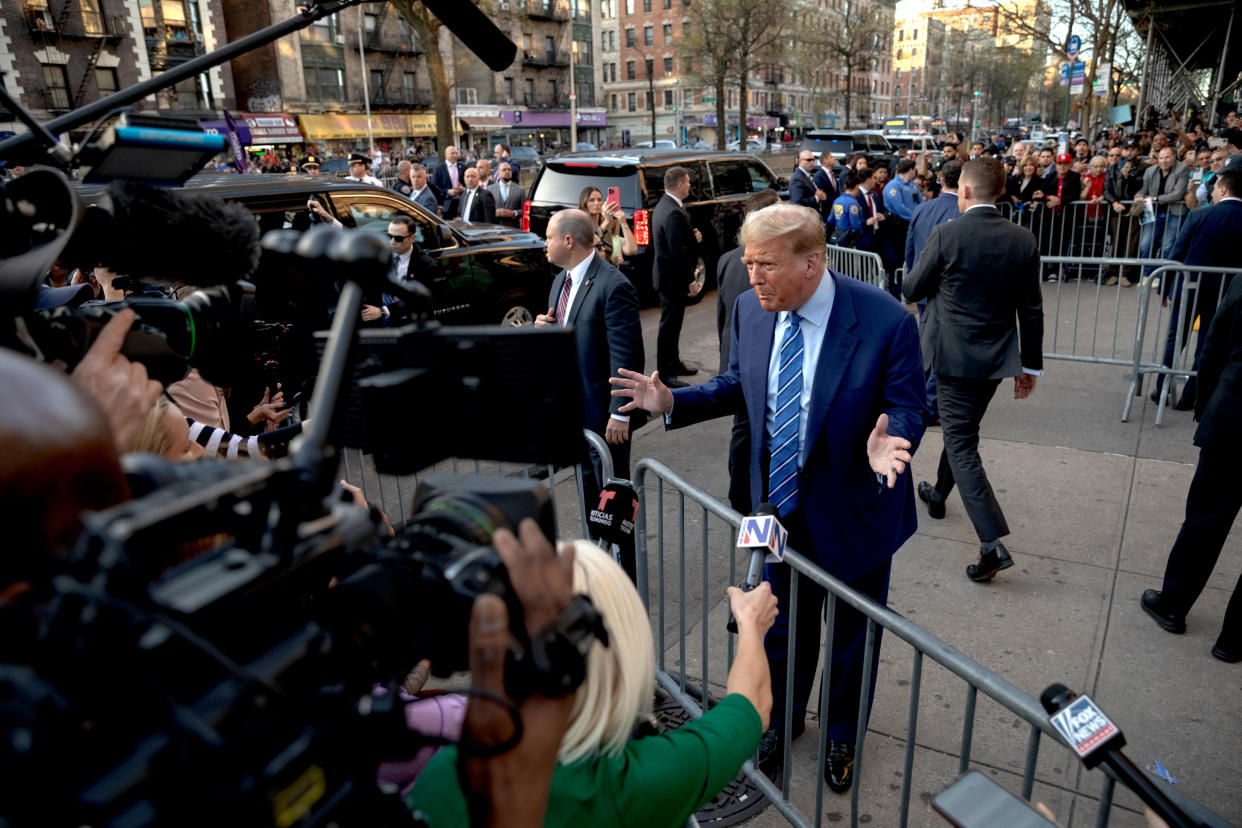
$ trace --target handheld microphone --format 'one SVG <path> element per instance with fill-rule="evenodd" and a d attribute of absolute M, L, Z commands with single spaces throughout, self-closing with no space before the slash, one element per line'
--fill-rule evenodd
<path fill-rule="evenodd" d="M 765 557 L 770 553 L 776 563 L 783 559 L 788 536 L 788 532 L 779 522 L 777 509 L 770 503 L 764 502 L 758 506 L 753 514 L 742 519 L 736 544 L 737 548 L 750 550 L 750 558 L 746 578 L 739 586 L 742 590 L 748 592 L 756 588 L 762 580 L 762 568 Z M 737 633 L 736 620 L 731 613 L 726 630 L 732 633 Z"/>
<path fill-rule="evenodd" d="M 1062 684 L 1057 683 L 1048 686 L 1041 695 L 1040 700 L 1052 724 L 1068 743 L 1088 770 L 1102 763 L 1112 769 L 1120 781 L 1132 790 L 1173 828 L 1194 828 L 1205 824 L 1191 818 L 1169 798 L 1120 751 L 1126 741 L 1120 730 L 1088 696 L 1075 693 Z"/>
<path fill-rule="evenodd" d="M 601 489 L 597 505 L 588 512 L 588 522 L 594 535 L 614 547 L 614 554 L 631 579 L 636 582 L 636 571 L 634 529 L 639 505 L 637 494 L 629 481 L 611 477 Z"/>

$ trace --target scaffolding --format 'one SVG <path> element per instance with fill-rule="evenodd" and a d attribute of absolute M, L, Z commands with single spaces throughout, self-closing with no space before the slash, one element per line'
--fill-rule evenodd
<path fill-rule="evenodd" d="M 1181 3 L 1157 3 L 1150 0 L 1126 0 L 1126 8 L 1136 30 L 1146 43 L 1144 69 L 1138 106 L 1139 118 L 1148 104 L 1159 108 L 1169 105 L 1176 111 L 1185 113 L 1193 106 L 1203 112 L 1210 126 L 1216 126 L 1223 118 L 1223 107 L 1232 99 L 1242 78 L 1242 49 L 1232 48 L 1230 41 L 1236 27 L 1242 25 L 1242 0 L 1203 0 Z"/>

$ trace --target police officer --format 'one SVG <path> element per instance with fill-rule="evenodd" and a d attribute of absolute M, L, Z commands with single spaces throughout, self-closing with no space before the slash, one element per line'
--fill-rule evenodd
<path fill-rule="evenodd" d="M 368 158 L 360 153 L 352 153 L 349 158 L 349 175 L 345 176 L 345 180 L 349 180 L 372 184 L 377 187 L 384 187 L 384 183 L 367 172 L 370 166 L 370 162 Z"/>
<path fill-rule="evenodd" d="M 897 165 L 895 178 L 885 187 L 883 195 L 885 206 L 889 214 L 889 220 L 884 224 L 892 250 L 904 252 L 909 225 L 915 208 L 923 201 L 922 195 L 914 179 L 917 173 L 915 161 L 903 158 Z M 900 296 L 900 282 L 894 269 L 889 290 Z"/>
<path fill-rule="evenodd" d="M 843 183 L 845 192 L 834 200 L 832 210 L 834 227 L 830 241 L 835 246 L 855 248 L 862 237 L 864 228 L 860 205 L 857 200 L 859 185 L 857 172 L 851 169 L 846 171 Z"/>
<path fill-rule="evenodd" d="M 313 155 L 308 155 L 305 160 L 301 163 L 300 168 L 303 173 L 315 176 L 319 175 L 320 163 L 318 157 Z"/>

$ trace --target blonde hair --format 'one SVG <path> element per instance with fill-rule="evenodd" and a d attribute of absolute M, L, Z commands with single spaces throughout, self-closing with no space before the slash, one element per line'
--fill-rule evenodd
<path fill-rule="evenodd" d="M 131 452 L 155 454 L 162 457 L 167 455 L 173 448 L 173 436 L 165 424 L 170 404 L 166 397 L 159 396 L 152 407 L 146 414 L 126 451 Z"/>
<path fill-rule="evenodd" d="M 824 253 L 826 241 L 823 220 L 817 212 L 806 207 L 781 202 L 747 214 L 739 235 L 739 244 L 743 247 L 772 240 L 779 237 L 788 236 L 789 248 L 796 254 Z"/>
<path fill-rule="evenodd" d="M 654 646 L 647 612 L 634 586 L 620 565 L 591 541 L 579 540 L 574 542 L 575 554 L 573 592 L 588 595 L 602 615 L 609 638 L 609 647 L 595 641 L 588 654 L 585 680 L 576 692 L 569 724 L 558 753 L 558 762 L 566 765 L 598 755 L 615 756 L 624 749 L 639 718 L 649 716 L 652 709 L 654 689 Z"/>

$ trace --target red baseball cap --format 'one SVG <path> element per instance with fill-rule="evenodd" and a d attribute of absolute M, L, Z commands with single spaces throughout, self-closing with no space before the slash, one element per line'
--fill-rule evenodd
<path fill-rule="evenodd" d="M 1056 163 L 1073 163 L 1073 158 L 1070 154 L 1066 153 L 1062 153 L 1057 155 L 1055 159 Z"/>

